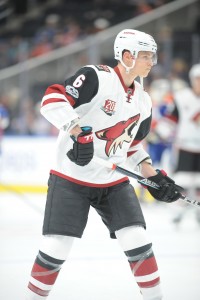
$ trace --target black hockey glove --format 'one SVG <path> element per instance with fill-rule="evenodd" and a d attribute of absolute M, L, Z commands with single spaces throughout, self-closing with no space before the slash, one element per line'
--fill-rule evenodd
<path fill-rule="evenodd" d="M 147 188 L 150 193 L 156 200 L 170 203 L 175 201 L 179 199 L 181 195 L 181 190 L 182 192 L 183 188 L 175 184 L 175 182 L 170 178 L 167 175 L 164 170 L 155 170 L 158 172 L 157 175 L 149 177 L 147 178 L 150 180 L 154 182 L 160 186 L 160 189 L 155 189 L 151 187 L 147 187 Z"/>
<path fill-rule="evenodd" d="M 73 147 L 73 149 L 69 150 L 67 153 L 67 155 L 70 160 L 76 164 L 80 166 L 84 166 L 86 165 L 92 160 L 94 152 L 93 139 L 92 127 L 88 126 L 84 126 L 86 127 L 81 127 L 82 131 L 76 138 L 73 136 L 71 136 L 74 142 Z"/>

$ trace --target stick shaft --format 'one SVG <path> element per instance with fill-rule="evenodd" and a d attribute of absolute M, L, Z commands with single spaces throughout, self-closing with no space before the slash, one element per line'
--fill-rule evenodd
<path fill-rule="evenodd" d="M 147 179 L 142 176 L 137 172 L 133 172 L 118 166 L 115 164 L 111 162 L 105 160 L 95 156 L 94 155 L 93 160 L 96 162 L 101 165 L 111 169 L 114 170 L 118 171 L 118 172 L 127 176 L 135 179 L 141 184 L 145 186 L 149 186 L 153 188 L 158 189 L 160 188 L 160 186 L 150 180 Z M 185 202 L 195 206 L 200 207 L 200 202 L 197 202 L 199 201 L 189 199 L 187 196 L 183 195 L 181 195 L 180 199 Z"/>

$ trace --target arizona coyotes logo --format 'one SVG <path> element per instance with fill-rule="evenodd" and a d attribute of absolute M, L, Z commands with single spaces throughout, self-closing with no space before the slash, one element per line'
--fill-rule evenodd
<path fill-rule="evenodd" d="M 132 137 L 131 133 L 133 129 L 137 124 L 140 117 L 140 114 L 137 115 L 132 117 L 125 121 L 121 121 L 115 124 L 114 126 L 100 130 L 95 133 L 98 138 L 106 141 L 106 145 L 105 150 L 107 156 L 109 156 L 112 150 L 114 154 L 115 154 L 119 146 L 120 150 L 121 149 L 124 142 L 130 143 L 132 139 Z"/>

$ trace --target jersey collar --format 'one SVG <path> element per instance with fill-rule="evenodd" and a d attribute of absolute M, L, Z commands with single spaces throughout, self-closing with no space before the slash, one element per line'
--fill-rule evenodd
<path fill-rule="evenodd" d="M 132 91 L 131 95 L 132 94 L 133 96 L 135 88 L 134 80 L 133 82 L 131 86 L 132 87 L 127 87 L 124 82 L 119 69 L 117 65 L 115 68 L 114 66 L 114 70 L 119 78 L 120 81 L 126 93 Z"/>

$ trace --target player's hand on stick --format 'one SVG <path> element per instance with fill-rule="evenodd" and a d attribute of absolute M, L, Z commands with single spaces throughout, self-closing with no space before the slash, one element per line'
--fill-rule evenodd
<path fill-rule="evenodd" d="M 77 137 L 73 136 L 70 137 L 74 140 L 73 149 L 69 150 L 67 153 L 68 158 L 73 162 L 78 165 L 80 166 L 84 166 L 88 164 L 92 159 L 94 154 L 93 135 L 92 131 L 92 127 L 88 126 L 84 126 L 86 127 L 81 127 L 82 132 L 77 135 Z"/>
<path fill-rule="evenodd" d="M 150 193 L 156 200 L 170 203 L 175 201 L 179 199 L 181 196 L 181 191 L 183 191 L 183 188 L 175 184 L 175 182 L 169 177 L 167 175 L 164 170 L 157 170 L 157 175 L 149 177 L 147 178 L 150 180 L 154 182 L 160 186 L 160 189 L 155 189 L 151 187 L 149 187 L 147 188 Z"/>

